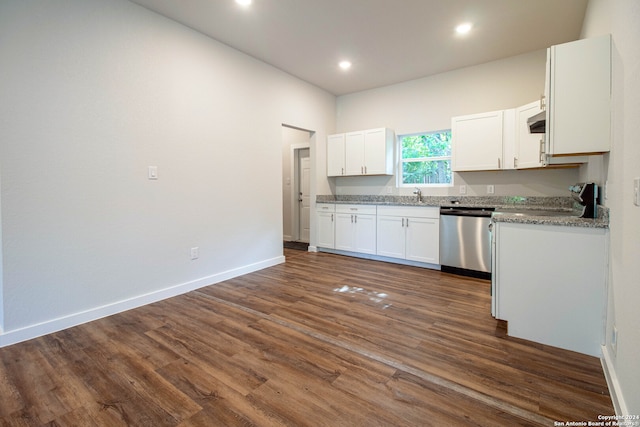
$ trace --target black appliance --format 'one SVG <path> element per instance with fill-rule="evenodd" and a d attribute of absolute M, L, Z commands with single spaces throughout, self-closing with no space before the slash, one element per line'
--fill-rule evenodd
<path fill-rule="evenodd" d="M 527 124 L 529 128 L 530 133 L 542 133 L 542 134 L 546 132 L 546 111 L 543 111 L 527 119 Z"/>
<path fill-rule="evenodd" d="M 598 185 L 594 183 L 578 183 L 569 187 L 572 198 L 578 202 L 579 204 L 583 206 L 582 214 L 579 216 L 582 218 L 597 218 L 597 206 L 600 201 Z"/>

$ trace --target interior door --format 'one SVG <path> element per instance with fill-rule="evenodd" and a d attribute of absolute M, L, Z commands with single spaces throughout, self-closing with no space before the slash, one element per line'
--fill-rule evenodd
<path fill-rule="evenodd" d="M 310 186 L 311 173 L 310 168 L 310 149 L 303 149 L 298 151 L 299 167 L 299 196 L 298 200 L 299 204 L 299 240 L 308 244 L 310 240 Z"/>

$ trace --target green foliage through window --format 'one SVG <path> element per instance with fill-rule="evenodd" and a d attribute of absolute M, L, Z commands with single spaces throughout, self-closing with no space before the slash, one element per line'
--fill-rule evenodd
<path fill-rule="evenodd" d="M 451 130 L 435 132 L 401 137 L 402 184 L 407 185 L 447 185 L 452 183 L 451 160 Z"/>

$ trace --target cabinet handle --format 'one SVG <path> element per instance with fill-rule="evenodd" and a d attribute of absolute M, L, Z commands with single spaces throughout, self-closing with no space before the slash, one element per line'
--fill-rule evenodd
<path fill-rule="evenodd" d="M 354 221 L 354 215 L 351 215 L 351 223 L 355 222 Z"/>
<path fill-rule="evenodd" d="M 357 225 L 357 215 L 354 215 L 354 221 Z"/>
<path fill-rule="evenodd" d="M 406 227 L 409 227 L 409 218 L 406 218 Z"/>
<path fill-rule="evenodd" d="M 498 169 L 501 169 L 501 160 L 502 159 L 498 158 Z"/>
<path fill-rule="evenodd" d="M 517 168 L 517 159 L 515 156 L 513 159 L 513 167 L 516 168 Z"/>
<path fill-rule="evenodd" d="M 334 220 L 334 214 L 331 214 L 331 222 L 335 221 Z"/>
<path fill-rule="evenodd" d="M 367 166 L 364 166 L 364 173 L 367 174 Z"/>
<path fill-rule="evenodd" d="M 341 174 L 344 175 L 344 168 L 345 167 L 341 168 Z"/>
<path fill-rule="evenodd" d="M 405 220 L 406 219 L 402 218 L 402 227 L 404 227 Z"/>

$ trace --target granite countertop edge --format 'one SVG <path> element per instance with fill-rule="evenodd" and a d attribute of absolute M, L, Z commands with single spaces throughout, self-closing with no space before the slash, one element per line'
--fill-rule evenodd
<path fill-rule="evenodd" d="M 578 218 L 580 208 L 571 197 L 513 196 L 423 196 L 422 201 L 418 202 L 415 196 L 349 196 L 317 195 L 315 203 L 348 204 L 431 207 L 461 206 L 474 207 L 489 207 L 497 209 L 525 209 L 575 211 L 577 216 L 524 216 L 502 212 L 498 215 L 493 216 L 493 222 L 547 225 L 594 228 L 609 228 L 609 211 L 607 207 L 598 205 L 598 219 Z"/>

